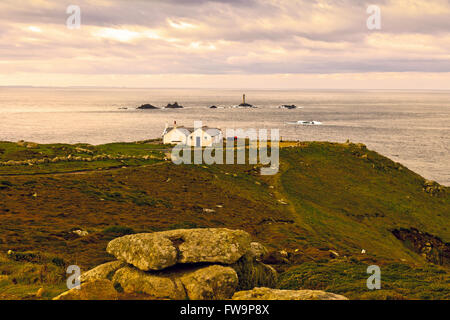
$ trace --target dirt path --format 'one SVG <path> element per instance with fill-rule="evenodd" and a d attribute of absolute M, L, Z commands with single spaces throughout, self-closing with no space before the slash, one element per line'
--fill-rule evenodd
<path fill-rule="evenodd" d="M 296 208 L 289 198 L 287 193 L 282 184 L 280 180 L 281 180 L 283 173 L 280 169 L 279 174 L 275 177 L 273 183 L 275 187 L 273 191 L 274 195 L 277 199 L 281 200 L 288 204 L 284 205 L 290 213 L 292 217 L 296 224 L 300 226 L 306 230 L 314 234 L 314 230 L 308 225 L 297 211 Z M 284 169 L 283 171 L 287 171 L 290 165 L 287 162 L 283 163 Z"/>

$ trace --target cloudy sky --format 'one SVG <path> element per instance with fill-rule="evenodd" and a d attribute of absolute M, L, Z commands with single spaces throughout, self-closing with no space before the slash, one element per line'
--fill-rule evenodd
<path fill-rule="evenodd" d="M 450 0 L 232 0 L 72 0 L 68 3 L 58 0 L 0 0 L 0 85 L 71 86 L 183 87 L 270 88 L 405 88 L 450 89 Z M 67 29 L 66 21 L 69 16 L 66 12 L 69 3 L 81 7 L 81 29 Z M 381 8 L 381 30 L 367 29 L 367 7 L 372 4 Z"/>

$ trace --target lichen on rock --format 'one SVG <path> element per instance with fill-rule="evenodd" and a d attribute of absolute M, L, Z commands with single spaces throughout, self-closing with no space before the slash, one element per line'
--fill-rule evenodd
<path fill-rule="evenodd" d="M 339 295 L 319 290 L 282 290 L 266 288 L 254 288 L 253 290 L 236 292 L 233 296 L 232 300 L 348 300 L 345 296 Z"/>
<path fill-rule="evenodd" d="M 101 280 L 97 280 L 89 281 L 82 283 L 79 289 L 74 288 L 61 294 L 52 300 L 118 300 L 118 294 L 113 285 L 111 281 L 104 279 Z"/>
<path fill-rule="evenodd" d="M 219 229 L 183 229 L 152 233 L 128 235 L 123 237 L 112 240 L 107 247 L 108 253 L 112 254 L 117 258 L 135 266 L 143 271 L 156 270 L 161 270 L 179 263 L 217 263 L 230 264 L 234 263 L 246 253 L 250 247 L 250 235 L 243 231 L 239 230 Z"/>

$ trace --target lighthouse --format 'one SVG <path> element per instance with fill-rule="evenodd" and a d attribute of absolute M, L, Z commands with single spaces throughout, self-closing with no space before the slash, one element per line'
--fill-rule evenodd
<path fill-rule="evenodd" d="M 242 103 L 238 106 L 237 107 L 253 108 L 256 108 L 253 105 L 246 103 L 246 96 L 247 95 L 243 94 L 243 99 Z"/>

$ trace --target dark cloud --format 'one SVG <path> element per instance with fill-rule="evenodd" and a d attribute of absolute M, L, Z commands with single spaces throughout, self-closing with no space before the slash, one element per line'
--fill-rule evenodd
<path fill-rule="evenodd" d="M 65 28 L 66 4 L 51 0 L 31 1 L 1 0 L 0 5 L 0 56 L 8 62 L 8 71 L 42 70 L 53 72 L 96 73 L 100 74 L 195 73 L 211 74 L 224 73 L 306 73 L 393 72 L 413 71 L 422 72 L 439 72 L 450 71 L 448 59 L 450 47 L 450 0 L 419 1 L 381 0 L 376 3 L 382 7 L 382 30 L 375 32 L 369 31 L 366 26 L 366 8 L 372 1 L 350 0 L 164 0 L 101 0 L 83 0 L 73 1 L 82 8 L 82 30 L 69 31 Z M 38 26 L 43 32 L 31 32 L 26 26 Z M 152 38 L 147 32 L 154 32 L 158 35 Z M 41 62 L 39 66 L 32 65 L 37 61 Z"/>

